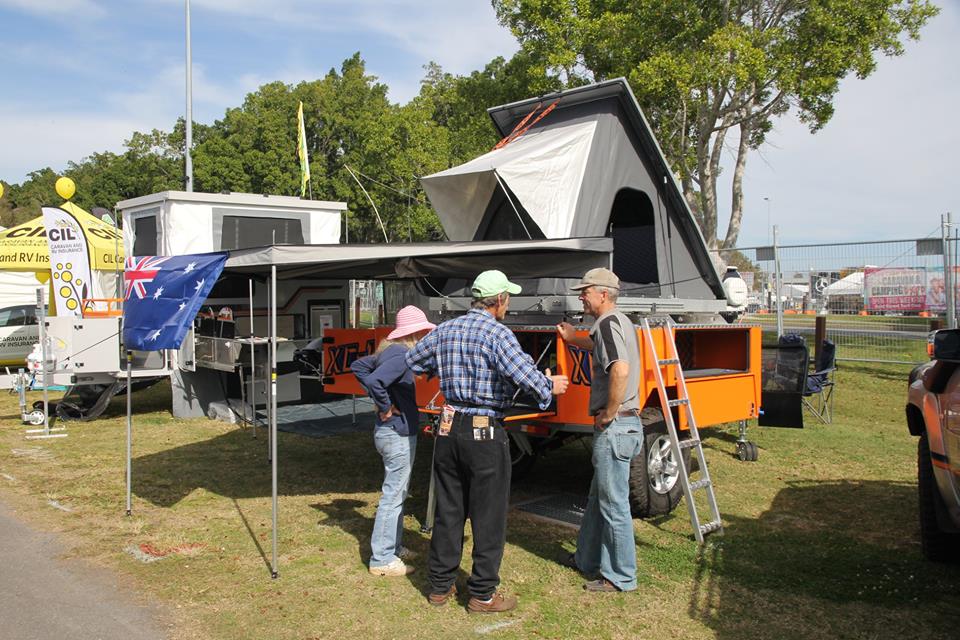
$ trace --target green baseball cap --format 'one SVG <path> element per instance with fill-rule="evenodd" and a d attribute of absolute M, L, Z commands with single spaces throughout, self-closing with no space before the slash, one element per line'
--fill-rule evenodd
<path fill-rule="evenodd" d="M 504 292 L 511 294 L 519 294 L 521 291 L 521 287 L 509 281 L 504 273 L 498 270 L 490 270 L 480 273 L 474 281 L 471 289 L 472 295 L 476 298 L 485 298 L 494 296 Z"/>

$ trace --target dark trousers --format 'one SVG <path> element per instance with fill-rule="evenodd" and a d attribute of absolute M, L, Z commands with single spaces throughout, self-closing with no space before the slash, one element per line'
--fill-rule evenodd
<path fill-rule="evenodd" d="M 467 584 L 471 596 L 485 599 L 492 595 L 499 584 L 499 571 L 504 549 L 511 474 L 508 436 L 499 420 L 489 419 L 494 428 L 492 440 L 475 440 L 473 416 L 457 413 L 449 436 L 438 436 L 435 444 L 436 508 L 428 565 L 432 593 L 446 593 L 455 582 L 462 555 L 465 519 L 470 518 L 473 537 L 472 572 Z"/>

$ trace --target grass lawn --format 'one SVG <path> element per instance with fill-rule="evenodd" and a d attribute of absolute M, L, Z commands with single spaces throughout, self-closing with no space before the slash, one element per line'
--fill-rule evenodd
<path fill-rule="evenodd" d="M 760 446 L 760 461 L 746 464 L 734 458 L 736 426 L 705 429 L 707 453 L 726 530 L 698 550 L 683 506 L 660 520 L 635 522 L 641 588 L 630 594 L 585 594 L 578 574 L 553 562 L 562 550 L 572 550 L 576 532 L 511 510 L 502 575 L 504 588 L 521 596 L 517 611 L 498 617 L 470 617 L 461 605 L 436 610 L 426 605 L 424 560 L 429 542 L 418 530 L 425 504 L 431 442 L 421 439 L 406 521 L 406 545 L 421 553 L 411 578 L 374 578 L 365 571 L 380 480 L 380 462 L 368 433 L 315 439 L 280 433 L 280 579 L 270 580 L 270 479 L 263 431 L 255 441 L 250 431 L 204 419 L 175 421 L 168 413 L 169 389 L 162 386 L 135 395 L 134 516 L 124 516 L 124 398 L 115 399 L 105 418 L 89 423 L 70 423 L 67 439 L 25 441 L 14 395 L 0 397 L 0 497 L 36 528 L 61 532 L 71 553 L 124 574 L 171 614 L 178 638 L 253 638 L 466 638 L 480 636 L 511 638 L 956 638 L 960 624 L 960 567 L 929 564 L 920 557 L 916 503 L 916 444 L 903 423 L 907 368 L 844 364 L 838 375 L 835 423 L 798 430 L 750 427 L 750 438 Z M 585 492 L 591 477 L 589 454 L 576 442 L 540 461 L 526 481 L 514 483 L 514 500 L 549 491 Z M 142 545 L 159 550 L 181 549 L 154 563 L 142 563 L 125 550 Z M 460 591 L 470 564 L 466 554 Z"/>

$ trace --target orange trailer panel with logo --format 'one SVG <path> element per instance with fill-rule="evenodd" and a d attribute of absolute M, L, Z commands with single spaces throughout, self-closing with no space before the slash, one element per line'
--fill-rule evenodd
<path fill-rule="evenodd" d="M 675 327 L 675 338 L 694 414 L 699 426 L 757 418 L 760 406 L 760 355 L 761 331 L 760 327 L 741 325 L 680 325 Z M 591 375 L 591 353 L 563 342 L 553 327 L 511 326 L 521 344 L 534 359 L 541 358 L 540 368 L 569 376 L 570 384 L 566 393 L 557 397 L 548 411 L 542 411 L 535 407 L 519 407 L 505 418 L 506 422 L 540 424 L 549 428 L 559 428 L 563 425 L 593 425 L 593 420 L 588 411 Z M 371 329 L 327 329 L 324 340 L 324 387 L 327 392 L 361 395 L 365 392 L 350 371 L 350 365 L 355 359 L 375 352 L 376 345 L 390 332 L 391 326 Z M 656 357 L 649 352 L 642 329 L 637 328 L 642 354 L 642 368 L 639 394 L 645 406 L 659 406 L 655 375 Z M 437 379 L 417 376 L 417 401 L 423 412 L 436 414 L 444 402 Z M 666 352 L 665 327 L 650 328 L 656 349 L 662 358 Z M 663 370 L 665 384 L 671 397 L 676 397 L 676 368 L 668 367 Z M 679 429 L 686 429 L 686 413 L 673 410 Z M 587 335 L 582 329 L 577 335 Z"/>

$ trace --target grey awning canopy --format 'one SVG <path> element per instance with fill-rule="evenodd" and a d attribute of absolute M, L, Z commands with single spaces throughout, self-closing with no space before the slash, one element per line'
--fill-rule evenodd
<path fill-rule="evenodd" d="M 225 267 L 225 273 L 263 273 L 276 266 L 278 279 L 310 278 L 405 279 L 421 277 L 440 277 L 472 279 L 486 269 L 501 269 L 511 278 L 578 278 L 591 268 L 609 266 L 613 240 L 606 237 L 523 241 L 519 240 L 476 242 L 451 242 L 384 244 L 328 245 L 275 245 L 231 251 Z"/>

